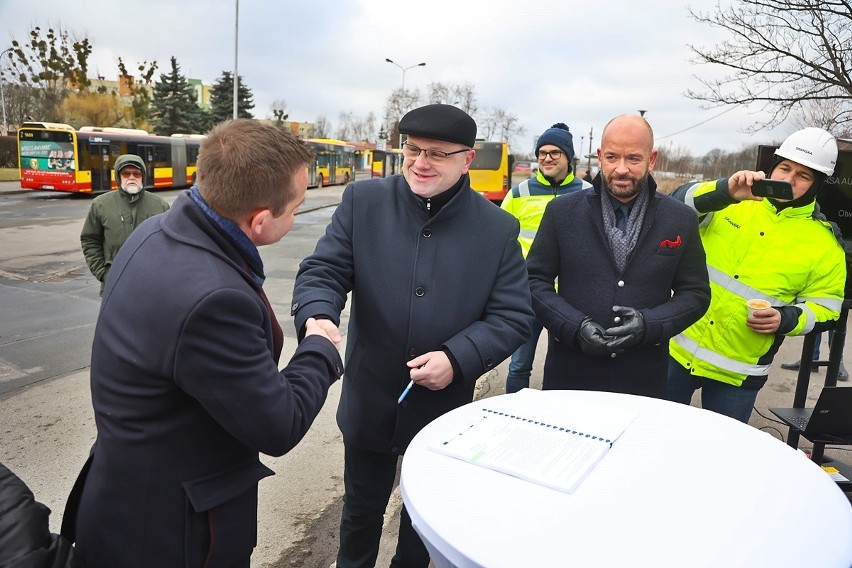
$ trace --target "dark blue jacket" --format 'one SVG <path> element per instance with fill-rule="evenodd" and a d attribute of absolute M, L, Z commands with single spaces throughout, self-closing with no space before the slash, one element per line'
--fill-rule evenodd
<path fill-rule="evenodd" d="M 649 177 L 650 198 L 639 237 L 623 272 L 617 268 L 603 226 L 599 175 L 591 188 L 556 198 L 549 203 L 527 260 L 533 305 L 537 317 L 549 332 L 549 344 L 543 379 L 544 389 L 569 389 L 596 390 L 665 397 L 669 339 L 699 319 L 709 307 L 710 290 L 704 250 L 699 235 L 696 215 L 690 208 L 670 197 L 656 192 L 656 183 Z M 643 315 L 646 328 L 644 341 L 615 357 L 590 357 L 578 348 L 576 335 L 582 321 L 587 315 L 606 328 L 614 325 L 612 308 L 616 305 L 637 308 Z M 558 276 L 558 292 L 554 290 L 554 280 Z"/>
<path fill-rule="evenodd" d="M 50 509 L 36 500 L 31 490 L 22 480 L 4 465 L 0 462 L 0 568 L 62 568 L 71 566 L 73 551 L 70 542 L 58 535 L 50 533 L 49 528 Z"/>
<path fill-rule="evenodd" d="M 526 272 L 518 241 L 519 221 L 470 189 L 467 175 L 460 190 L 431 219 L 421 199 L 414 195 L 401 174 L 387 178 L 356 182 L 345 189 L 342 200 L 314 253 L 302 262 L 295 284 L 292 311 L 297 330 L 301 330 L 307 317 L 322 315 L 338 323 L 350 290 L 352 301 L 346 352 L 346 367 L 337 417 L 346 444 L 381 453 L 402 453 L 415 434 L 431 420 L 471 400 L 477 379 L 509 356 L 528 337 L 532 316 Z M 414 387 L 401 405 L 396 401 L 410 380 L 407 362 L 423 353 L 447 349 L 462 372 L 444 389 L 435 391 Z"/>
<path fill-rule="evenodd" d="M 85 566 L 145 567 L 247 566 L 256 540 L 258 480 L 274 473 L 259 461 L 259 452 L 275 456 L 284 454 L 301 440 L 324 403 L 328 389 L 343 369 L 337 349 L 327 339 L 311 336 L 300 344 L 287 367 L 280 372 L 273 342 L 273 316 L 262 291 L 247 272 L 242 256 L 184 192 L 169 211 L 145 222 L 127 239 L 110 271 L 95 332 L 91 366 L 91 390 L 98 434 L 77 517 L 77 552 Z"/>

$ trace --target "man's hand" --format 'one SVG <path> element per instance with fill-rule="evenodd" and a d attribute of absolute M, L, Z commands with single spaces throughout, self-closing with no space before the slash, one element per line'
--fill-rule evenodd
<path fill-rule="evenodd" d="M 581 323 L 576 336 L 578 344 L 584 354 L 595 357 L 609 355 L 604 328 L 587 316 Z"/>
<path fill-rule="evenodd" d="M 452 365 L 447 355 L 442 351 L 432 351 L 419 356 L 407 362 L 407 364 L 410 369 L 410 378 L 418 385 L 426 388 L 430 390 L 439 390 L 443 389 L 451 383 L 453 379 L 453 370 Z"/>
<path fill-rule="evenodd" d="M 305 325 L 305 337 L 312 335 L 319 335 L 324 337 L 330 341 L 336 346 L 339 346 L 341 339 L 340 333 L 336 325 L 331 321 L 327 319 L 323 319 L 307 318 Z"/>
<path fill-rule="evenodd" d="M 755 311 L 752 317 L 747 318 L 746 323 L 754 332 L 764 334 L 775 334 L 778 330 L 781 323 L 781 313 L 774 307 Z"/>
<path fill-rule="evenodd" d="M 765 174 L 760 171 L 746 171 L 738 171 L 730 177 L 728 181 L 728 190 L 731 197 L 736 201 L 753 200 L 759 201 L 763 199 L 762 197 L 753 195 L 751 191 L 751 187 L 755 181 L 765 179 Z"/>
<path fill-rule="evenodd" d="M 645 329 L 644 318 L 639 311 L 631 307 L 613 306 L 613 311 L 618 314 L 621 319 L 621 324 L 616 326 L 605 329 L 605 334 L 607 338 L 606 346 L 612 352 L 618 352 L 641 342 L 645 334 Z"/>

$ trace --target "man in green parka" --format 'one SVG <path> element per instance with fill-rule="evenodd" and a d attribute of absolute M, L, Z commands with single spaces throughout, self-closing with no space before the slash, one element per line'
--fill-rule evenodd
<path fill-rule="evenodd" d="M 163 198 L 144 190 L 144 182 L 146 175 L 146 167 L 141 157 L 131 154 L 118 156 L 114 166 L 115 178 L 119 190 L 100 195 L 93 200 L 84 224 L 80 237 L 83 254 L 90 270 L 101 284 L 100 292 L 101 296 L 108 271 L 119 250 L 131 233 L 146 219 L 170 209 L 168 204 Z"/>

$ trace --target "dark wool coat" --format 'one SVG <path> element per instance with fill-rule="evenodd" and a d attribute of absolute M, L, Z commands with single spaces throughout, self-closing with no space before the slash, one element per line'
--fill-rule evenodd
<path fill-rule="evenodd" d="M 288 366 L 280 372 L 273 342 L 274 319 L 261 289 L 245 271 L 242 256 L 184 192 L 179 196 L 171 210 L 142 224 L 124 244 L 110 272 L 94 337 L 91 367 L 91 390 L 98 434 L 77 517 L 77 552 L 85 566 L 152 567 L 248 566 L 256 538 L 258 480 L 274 473 L 260 462 L 258 452 L 280 456 L 298 444 L 324 403 L 329 387 L 343 369 L 337 349 L 326 339 L 312 336 L 301 342 Z"/>
<path fill-rule="evenodd" d="M 668 196 L 656 192 L 656 183 L 649 177 L 651 194 L 641 232 L 624 271 L 618 270 L 604 231 L 601 203 L 600 176 L 592 188 L 556 198 L 548 205 L 527 259 L 533 305 L 536 315 L 549 332 L 549 344 L 543 379 L 545 389 L 580 389 L 630 393 L 665 398 L 669 339 L 699 319 L 709 307 L 710 290 L 704 250 L 699 235 L 696 215 L 690 208 Z M 642 342 L 613 357 L 591 357 L 581 351 L 575 338 L 582 319 L 588 316 L 606 328 L 614 325 L 612 308 L 617 305 L 638 308 L 644 317 L 646 332 Z M 558 292 L 554 290 L 554 281 L 558 276 Z"/>
<path fill-rule="evenodd" d="M 50 533 L 49 528 L 50 509 L 36 500 L 31 490 L 21 479 L 0 462 L 0 568 L 64 568 L 72 566 L 73 550 L 69 542 L 58 535 Z"/>
<path fill-rule="evenodd" d="M 518 241 L 519 221 L 470 189 L 467 174 L 459 192 L 430 219 L 422 200 L 414 195 L 402 175 L 381 179 L 360 181 L 348 186 L 325 234 L 318 243 L 315 252 L 302 262 L 295 284 L 292 311 L 297 330 L 301 330 L 307 317 L 324 316 L 338 323 L 350 290 L 353 294 L 347 342 L 345 374 L 337 418 L 345 442 L 366 450 L 384 453 L 402 453 L 415 434 L 430 421 L 448 411 L 471 401 L 476 380 L 510 355 L 528 337 L 532 315 L 526 272 Z M 405 363 L 418 355 L 445 348 L 459 365 L 462 374 L 443 390 L 434 391 L 414 386 L 401 405 L 396 401 L 411 378 Z"/>

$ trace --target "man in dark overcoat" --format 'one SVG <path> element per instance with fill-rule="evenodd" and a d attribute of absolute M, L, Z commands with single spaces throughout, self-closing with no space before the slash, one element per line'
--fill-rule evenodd
<path fill-rule="evenodd" d="M 598 154 L 601 169 L 591 188 L 551 200 L 527 259 L 533 306 L 539 320 L 549 332 L 549 343 L 543 378 L 543 389 L 573 389 L 610 391 L 665 398 L 669 339 L 699 319 L 709 306 L 710 291 L 704 253 L 694 211 L 668 196 L 659 193 L 650 174 L 657 156 L 650 125 L 640 116 L 616 116 L 604 129 Z"/>
<path fill-rule="evenodd" d="M 474 156 L 476 125 L 471 117 L 452 105 L 433 104 L 410 111 L 400 120 L 399 129 L 409 136 L 403 146 L 403 175 L 351 183 L 314 253 L 302 262 L 295 284 L 292 309 L 297 331 L 302 334 L 305 320 L 312 317 L 335 330 L 350 291 L 352 302 L 346 351 L 346 368 L 337 415 L 345 446 L 345 492 L 337 567 L 375 566 L 385 509 L 391 494 L 398 460 L 415 434 L 430 421 L 448 411 L 471 401 L 476 380 L 508 357 L 529 335 L 532 316 L 525 266 L 518 241 L 519 222 L 472 190 L 467 173 Z M 430 558 L 403 508 L 394 565 L 427 567 Z M 410 383 L 412 389 L 400 400 L 401 395 Z"/>
<path fill-rule="evenodd" d="M 146 221 L 127 239 L 110 271 L 93 341 L 90 385 L 98 436 L 84 474 L 76 522 L 76 551 L 83 566 L 132 568 L 247 567 L 256 542 L 258 481 L 274 473 L 259 461 L 259 452 L 278 457 L 293 448 L 305 434 L 324 403 L 329 387 L 343 371 L 336 345 L 340 334 L 323 331 L 313 319 L 306 322 L 305 336 L 285 369 L 278 370 L 284 335 L 263 289 L 263 264 L 257 247 L 278 242 L 291 228 L 307 187 L 307 166 L 314 154 L 298 138 L 279 128 L 244 119 L 225 122 L 215 127 L 201 145 L 197 175 L 198 185 L 180 194 L 169 212 Z"/>

